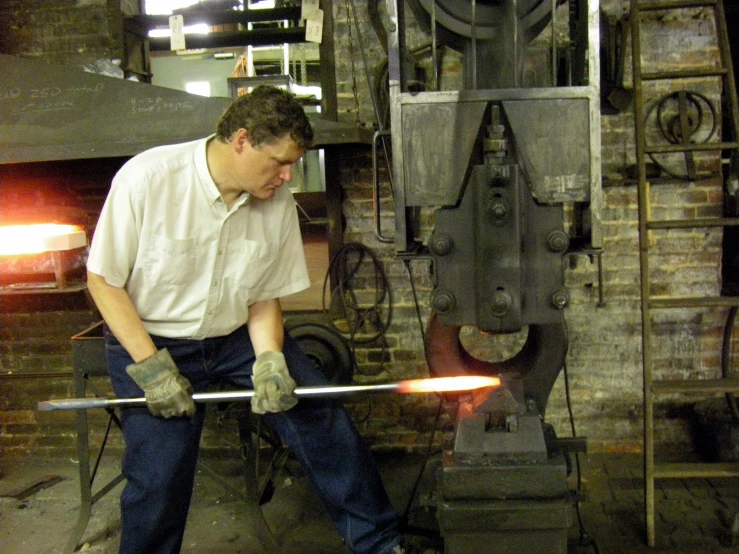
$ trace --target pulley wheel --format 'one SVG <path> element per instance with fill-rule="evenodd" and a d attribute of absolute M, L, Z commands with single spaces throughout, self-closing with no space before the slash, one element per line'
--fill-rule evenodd
<path fill-rule="evenodd" d="M 321 373 L 334 385 L 344 385 L 352 382 L 355 363 L 353 354 L 349 345 L 344 337 L 337 331 L 325 325 L 312 322 L 306 322 L 293 325 L 288 324 L 287 329 L 291 337 L 295 340 Z"/>
<path fill-rule="evenodd" d="M 475 9 L 476 21 L 472 25 L 472 8 L 470 0 L 436 0 L 435 9 L 437 24 L 458 37 L 471 38 L 474 34 L 477 40 L 494 40 L 500 32 L 499 27 L 503 19 L 502 15 L 505 9 L 506 0 L 477 0 Z M 551 0 L 520 0 L 517 7 L 519 17 L 523 23 L 523 28 L 527 30 L 528 40 L 539 34 L 549 21 L 551 16 Z M 430 17 L 432 0 L 412 0 L 410 5 L 417 17 L 423 19 L 425 24 Z M 454 40 L 448 37 L 440 37 L 444 43 L 456 44 Z"/>

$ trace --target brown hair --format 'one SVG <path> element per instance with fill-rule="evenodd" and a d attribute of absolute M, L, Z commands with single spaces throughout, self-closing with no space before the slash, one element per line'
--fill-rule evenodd
<path fill-rule="evenodd" d="M 240 96 L 229 106 L 218 122 L 216 136 L 221 141 L 228 142 L 240 128 L 246 129 L 252 145 L 256 147 L 276 140 L 288 134 L 303 151 L 311 147 L 313 136 L 313 130 L 302 106 L 292 94 L 283 89 L 261 84 L 248 94 Z"/>

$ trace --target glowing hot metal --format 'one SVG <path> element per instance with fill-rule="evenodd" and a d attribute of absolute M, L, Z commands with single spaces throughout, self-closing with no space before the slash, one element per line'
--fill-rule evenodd
<path fill-rule="evenodd" d="M 11 255 L 34 254 L 51 251 L 68 250 L 85 246 L 87 243 L 85 231 L 80 226 L 57 224 L 33 224 L 31 225 L 22 225 L 0 226 L 0 255 Z"/>
<path fill-rule="evenodd" d="M 393 383 L 373 385 L 305 387 L 298 387 L 293 393 L 298 397 L 325 397 L 342 396 L 360 393 L 381 393 L 385 392 L 406 394 L 423 393 L 462 392 L 485 388 L 499 387 L 501 383 L 497 377 L 473 376 L 460 376 L 410 380 Z M 37 409 L 42 411 L 145 406 L 145 398 L 120 399 L 112 398 L 72 398 L 38 402 Z M 193 394 L 193 400 L 200 403 L 249 400 L 254 394 L 252 390 Z"/>
<path fill-rule="evenodd" d="M 460 392 L 484 388 L 488 388 L 499 387 L 501 383 L 499 378 L 495 377 L 477 376 L 455 376 L 453 377 L 446 377 L 426 379 L 409 380 L 403 381 L 397 383 L 398 388 L 395 392 L 401 393 Z"/>

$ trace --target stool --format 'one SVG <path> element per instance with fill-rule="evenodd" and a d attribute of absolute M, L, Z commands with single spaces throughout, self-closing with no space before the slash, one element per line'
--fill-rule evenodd
<path fill-rule="evenodd" d="M 104 450 L 111 427 L 114 422 L 120 429 L 120 421 L 114 409 L 106 408 L 109 415 L 106 431 L 103 442 L 98 451 L 93 469 L 90 465 L 89 430 L 86 410 L 76 410 L 76 427 L 78 460 L 80 487 L 80 507 L 76 524 L 65 548 L 65 552 L 75 552 L 88 523 L 93 504 L 125 479 L 121 473 L 104 485 L 93 494 L 93 484 Z M 75 397 L 85 398 L 90 376 L 107 376 L 107 367 L 105 361 L 105 349 L 102 331 L 102 322 L 100 322 L 72 337 L 74 383 Z"/>

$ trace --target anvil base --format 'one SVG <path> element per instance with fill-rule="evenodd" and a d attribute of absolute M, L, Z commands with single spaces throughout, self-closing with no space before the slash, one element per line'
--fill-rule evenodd
<path fill-rule="evenodd" d="M 489 553 L 554 554 L 567 554 L 567 530 L 570 525 L 570 505 L 566 499 L 547 500 L 443 501 L 439 507 L 438 516 L 441 533 L 444 539 L 444 554 L 485 554 Z"/>
<path fill-rule="evenodd" d="M 440 497 L 437 514 L 446 554 L 566 554 L 571 505 L 567 481 L 567 466 L 564 454 L 557 448 L 555 435 L 551 426 L 542 423 L 536 414 L 528 413 L 520 417 L 517 432 L 486 428 L 483 417 L 460 409 L 455 449 L 444 456 L 441 475 Z"/>

